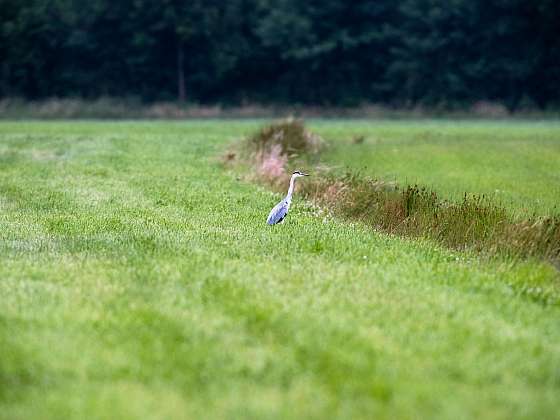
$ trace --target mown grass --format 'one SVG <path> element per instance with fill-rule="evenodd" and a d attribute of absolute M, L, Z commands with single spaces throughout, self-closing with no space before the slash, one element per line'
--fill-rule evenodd
<path fill-rule="evenodd" d="M 512 266 L 446 250 L 426 241 L 402 239 L 374 232 L 362 225 L 318 216 L 315 208 L 296 197 L 286 224 L 271 228 L 263 223 L 277 196 L 224 172 L 215 157 L 228 142 L 257 130 L 258 122 L 213 122 L 181 123 L 1 123 L 0 132 L 0 418 L 419 418 L 556 418 L 560 386 L 560 306 L 546 303 L 555 295 L 556 273 L 547 265 L 529 261 Z M 339 122 L 322 127 L 338 131 Z"/>
<path fill-rule="evenodd" d="M 416 184 L 436 191 L 440 196 L 461 201 L 464 193 L 484 195 L 500 206 L 508 208 L 514 215 L 526 217 L 531 214 L 548 215 L 560 213 L 560 172 L 557 165 L 560 160 L 560 123 L 552 121 L 533 122 L 513 121 L 506 122 L 456 121 L 378 122 L 353 121 L 334 124 L 317 122 L 309 126 L 328 140 L 330 147 L 321 157 L 323 161 L 332 165 L 359 171 L 364 174 L 388 181 L 396 181 L 403 186 Z M 364 137 L 364 142 L 356 144 L 353 139 Z"/>

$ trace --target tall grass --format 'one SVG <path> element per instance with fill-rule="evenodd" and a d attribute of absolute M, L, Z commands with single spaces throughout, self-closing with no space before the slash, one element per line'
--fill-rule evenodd
<path fill-rule="evenodd" d="M 300 193 L 332 214 L 358 220 L 385 232 L 404 236 L 429 238 L 454 249 L 475 251 L 487 255 L 503 255 L 514 258 L 541 258 L 551 261 L 556 265 L 560 264 L 560 216 L 537 216 L 521 219 L 512 216 L 511 212 L 482 195 L 465 194 L 460 202 L 443 199 L 435 191 L 417 185 L 404 187 L 351 172 L 340 175 L 325 167 L 316 166 L 312 177 L 299 185 Z M 253 164 L 257 171 L 258 177 L 276 188 L 285 188 L 288 170 L 276 171 L 273 177 L 262 173 L 263 155 L 269 161 L 271 156 L 262 154 L 262 149 L 276 150 L 276 167 L 283 166 L 293 167 L 310 162 L 309 156 L 318 154 L 320 150 L 309 140 L 314 138 L 304 127 L 302 122 L 291 120 L 269 125 L 247 140 L 246 147 L 253 151 Z M 301 154 L 290 154 L 295 149 Z M 289 138 L 280 134 L 290 133 Z M 277 175 L 282 175 L 279 182 Z"/>

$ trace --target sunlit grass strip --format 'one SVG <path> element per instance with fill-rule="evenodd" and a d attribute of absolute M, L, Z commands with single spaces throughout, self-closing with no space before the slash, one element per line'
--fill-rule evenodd
<path fill-rule="evenodd" d="M 299 186 L 300 194 L 335 215 L 358 220 L 388 233 L 412 237 L 423 237 L 435 240 L 451 248 L 461 250 L 472 250 L 487 255 L 502 255 L 514 258 L 539 258 L 551 261 L 554 265 L 560 264 L 560 215 L 515 219 L 507 210 L 483 196 L 465 194 L 459 203 L 443 199 L 435 192 L 415 185 L 403 187 L 350 172 L 340 176 L 325 167 L 317 166 L 313 171 L 314 175 Z M 300 121 L 286 121 L 266 127 L 247 140 L 245 147 L 250 151 L 244 155 L 251 157 L 259 179 L 274 187 L 285 188 L 288 170 L 281 171 L 275 170 L 274 176 L 263 175 L 262 164 L 264 158 L 268 163 L 277 156 L 279 165 L 289 167 L 302 166 L 302 159 L 318 153 L 317 145 L 305 143 L 307 138 L 313 138 Z M 286 154 L 277 154 L 279 148 Z"/>

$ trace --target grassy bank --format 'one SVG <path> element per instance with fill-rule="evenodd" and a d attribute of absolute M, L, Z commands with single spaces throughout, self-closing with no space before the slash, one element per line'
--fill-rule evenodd
<path fill-rule="evenodd" d="M 270 229 L 263 220 L 279 196 L 240 180 L 224 171 L 214 157 L 233 140 L 255 131 L 259 122 L 198 122 L 182 123 L 1 122 L 0 128 L 0 418 L 349 418 L 556 418 L 560 383 L 560 307 L 533 298 L 533 291 L 554 286 L 558 276 L 550 266 L 531 261 L 511 266 L 445 250 L 427 241 L 402 239 L 374 232 L 362 225 L 317 216 L 315 209 L 296 197 L 287 223 Z M 319 132 L 343 133 L 346 123 L 320 123 Z"/>
<path fill-rule="evenodd" d="M 250 177 L 281 192 L 288 183 L 293 169 L 309 167 L 315 175 L 300 187 L 301 194 L 308 200 L 319 206 L 321 212 L 366 224 L 377 230 L 406 237 L 429 239 L 459 251 L 473 251 L 482 256 L 515 259 L 540 258 L 560 268 L 560 217 L 553 206 L 544 216 L 524 209 L 507 207 L 503 201 L 481 193 L 464 192 L 460 201 L 457 197 L 440 195 L 431 187 L 404 184 L 381 178 L 373 178 L 348 167 L 344 170 L 332 166 L 333 162 L 332 143 L 330 156 L 324 161 L 325 140 L 305 127 L 302 120 L 287 119 L 266 126 L 237 146 L 237 152 L 228 151 L 224 161 L 230 164 L 241 163 L 250 167 Z M 346 148 L 362 145 L 367 137 L 363 134 L 353 134 L 351 145 L 346 144 Z M 350 161 L 341 146 L 337 143 L 338 153 L 333 156 L 340 156 L 340 162 Z M 544 177 L 549 188 L 554 188 L 551 179 Z M 476 161 L 482 174 L 486 166 Z M 436 134 L 427 131 L 426 137 L 432 139 Z M 452 150 L 454 143 L 442 142 L 442 149 L 447 143 Z M 520 183 L 518 187 L 521 191 L 528 186 Z M 471 123 L 469 128 L 484 128 Z M 459 171 L 470 165 L 459 166 L 455 169 Z M 520 166 L 522 160 L 511 162 Z M 414 126 L 408 135 L 414 136 Z M 423 123 L 428 128 L 434 123 Z M 416 175 L 420 177 L 425 173 L 420 172 Z M 478 157 L 484 157 L 480 151 Z"/>

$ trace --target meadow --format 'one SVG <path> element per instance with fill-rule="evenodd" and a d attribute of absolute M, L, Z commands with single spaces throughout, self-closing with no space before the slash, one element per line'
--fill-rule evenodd
<path fill-rule="evenodd" d="M 317 216 L 316 208 L 296 196 L 286 224 L 273 227 L 265 226 L 266 214 L 281 196 L 247 181 L 235 170 L 224 168 L 218 157 L 229 144 L 255 131 L 264 121 L 205 121 L 181 122 L 0 122 L 0 419 L 119 418 L 557 418 L 560 387 L 560 307 L 557 300 L 539 300 L 537 290 L 558 290 L 558 272 L 550 265 L 537 261 L 480 260 L 475 254 L 453 252 L 427 240 L 401 238 L 377 232 L 359 223 Z M 556 124 L 488 123 L 380 122 L 316 121 L 310 125 L 332 144 L 324 158 L 333 165 L 367 166 L 373 173 L 402 180 L 417 179 L 454 195 L 454 177 L 428 177 L 435 167 L 446 164 L 446 146 L 468 152 L 481 142 L 500 156 L 492 138 L 519 143 L 522 157 L 506 167 L 517 181 L 506 196 L 516 211 L 525 211 L 525 197 L 531 197 L 530 211 L 553 211 L 557 176 L 544 171 L 558 149 Z M 494 183 L 474 169 L 462 172 L 460 190 L 491 191 Z M 403 163 L 389 162 L 390 140 L 402 151 Z M 518 175 L 519 161 L 544 170 Z M 421 169 L 419 148 L 428 148 L 430 163 Z M 363 144 L 352 144 L 351 137 L 367 133 Z M 515 155 L 519 149 L 508 145 L 503 153 Z M 468 155 L 469 168 L 477 165 L 477 158 Z M 496 171 L 493 179 L 508 179 Z M 531 188 L 535 176 L 540 189 Z M 453 173 L 442 166 L 439 174 Z"/>
<path fill-rule="evenodd" d="M 517 121 L 434 121 L 386 121 L 382 122 L 348 121 L 334 125 L 320 122 L 313 125 L 314 129 L 330 140 L 330 149 L 321 157 L 325 162 L 343 169 L 350 168 L 380 179 L 397 182 L 402 185 L 420 185 L 434 190 L 442 196 L 456 201 L 461 199 L 464 193 L 484 195 L 496 203 L 508 208 L 516 215 L 521 216 L 535 213 L 541 215 L 560 214 L 560 172 L 557 165 L 560 160 L 560 123 L 552 121 L 529 122 Z"/>

